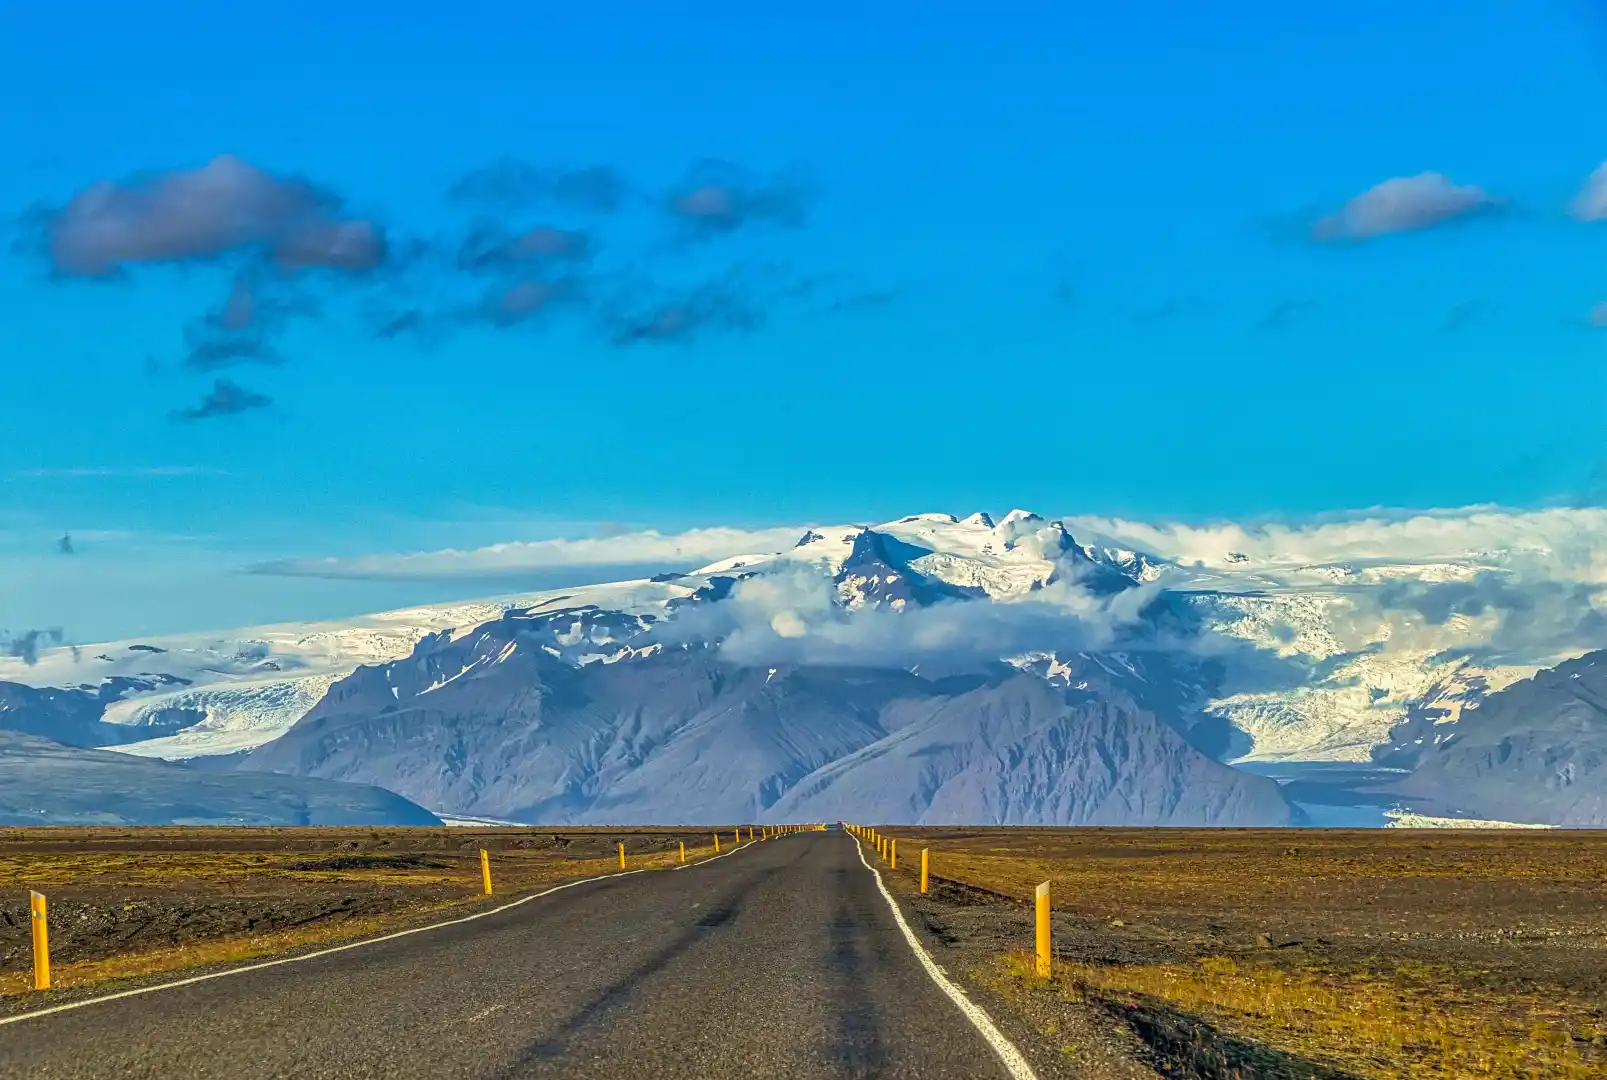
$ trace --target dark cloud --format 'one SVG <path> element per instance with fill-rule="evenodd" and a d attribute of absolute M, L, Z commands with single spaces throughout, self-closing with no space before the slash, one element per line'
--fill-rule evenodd
<path fill-rule="evenodd" d="M 498 326 L 510 326 L 525 322 L 543 313 L 556 303 L 573 296 L 573 288 L 564 282 L 551 282 L 531 279 L 518 281 L 493 289 L 485 298 L 476 315 Z"/>
<path fill-rule="evenodd" d="M 296 292 L 285 293 L 283 282 L 270 287 L 248 276 L 242 276 L 234 282 L 228 295 L 219 306 L 193 322 L 186 329 L 187 353 L 181 364 L 191 371 L 210 372 L 241 364 L 279 365 L 284 358 L 269 341 L 293 318 L 316 318 L 322 314 L 321 305 L 312 297 Z"/>
<path fill-rule="evenodd" d="M 498 225 L 482 223 L 473 228 L 459 245 L 457 263 L 460 268 L 471 271 L 495 270 L 585 259 L 590 251 L 590 238 L 583 231 L 544 227 L 531 228 L 518 233 L 512 233 Z"/>
<path fill-rule="evenodd" d="M 731 233 L 745 227 L 760 224 L 795 227 L 804 224 L 817 196 L 813 183 L 798 169 L 765 177 L 751 173 L 735 164 L 707 159 L 692 167 L 664 199 L 665 210 L 676 222 L 684 239 L 702 239 Z"/>
<path fill-rule="evenodd" d="M 250 329 L 259 319 L 259 305 L 254 293 L 246 283 L 236 283 L 222 307 L 207 317 L 210 322 L 226 332 L 238 332 Z"/>
<path fill-rule="evenodd" d="M 67 555 L 71 555 L 75 554 L 75 548 L 70 534 L 64 534 L 56 543 L 56 550 L 58 554 Z"/>
<path fill-rule="evenodd" d="M 431 303 L 409 301 L 372 306 L 365 315 L 371 332 L 382 340 L 409 337 L 426 346 L 432 346 L 471 326 L 486 325 L 506 329 L 529 323 L 559 308 L 577 309 L 586 302 L 586 284 L 578 277 L 511 276 L 498 281 L 473 300 L 437 298 Z"/>
<path fill-rule="evenodd" d="M 630 192 L 630 187 L 624 176 L 610 166 L 598 165 L 581 167 L 559 166 L 537 167 L 512 157 L 506 157 L 466 174 L 449 188 L 448 196 L 453 202 L 503 210 L 515 210 L 541 204 L 550 204 L 593 213 L 611 213 L 620 209 Z"/>
<path fill-rule="evenodd" d="M 277 333 L 293 318 L 319 318 L 324 309 L 315 299 L 300 292 L 283 292 L 283 288 L 271 288 L 244 276 L 235 280 L 222 303 L 188 326 L 184 334 L 192 350 L 185 366 L 204 372 L 241 360 L 259 363 L 279 363 L 280 359 L 267 344 L 267 338 Z"/>
<path fill-rule="evenodd" d="M 827 304 L 823 310 L 828 314 L 841 314 L 873 311 L 887 308 L 897 301 L 899 294 L 897 290 L 876 290 L 847 295 Z"/>
<path fill-rule="evenodd" d="M 242 364 L 253 364 L 275 366 L 283 363 L 283 357 L 271 345 L 259 338 L 247 336 L 197 341 L 192 344 L 183 361 L 183 367 L 195 372 L 211 372 Z"/>
<path fill-rule="evenodd" d="M 44 629 L 31 629 L 15 635 L 0 635 L 0 655 L 20 659 L 29 666 L 37 665 L 40 648 L 52 644 L 60 644 L 64 638 L 64 630 L 59 627 Z"/>
<path fill-rule="evenodd" d="M 411 302 L 398 305 L 382 305 L 370 308 L 365 317 L 371 333 L 378 339 L 384 341 L 408 339 L 425 348 L 434 348 L 450 338 L 467 323 L 483 317 L 489 299 L 485 299 L 478 305 L 460 305 L 436 309 L 424 304 Z"/>
<path fill-rule="evenodd" d="M 1494 311 L 1494 305 L 1486 301 L 1478 299 L 1470 299 L 1454 305 L 1448 310 L 1438 329 L 1443 333 L 1455 333 L 1475 325 L 1485 320 Z"/>
<path fill-rule="evenodd" d="M 273 403 L 267 396 L 246 389 L 226 379 L 217 379 L 213 387 L 196 406 L 176 411 L 172 415 L 173 419 L 185 422 L 235 415 L 267 407 Z"/>
<path fill-rule="evenodd" d="M 409 335 L 421 334 L 426 328 L 427 316 L 423 308 L 413 307 L 399 309 L 393 308 L 378 309 L 371 312 L 369 318 L 370 327 L 376 337 L 387 340 Z"/>
<path fill-rule="evenodd" d="M 813 273 L 795 277 L 788 281 L 777 290 L 778 297 L 791 300 L 801 300 L 814 298 L 827 286 L 843 280 L 843 275 L 838 273 Z"/>
<path fill-rule="evenodd" d="M 1167 297 L 1156 306 L 1136 310 L 1130 313 L 1129 318 L 1136 325 L 1151 325 L 1171 320 L 1185 313 L 1186 307 L 1179 297 Z"/>
<path fill-rule="evenodd" d="M 1413 176 L 1393 178 L 1382 182 L 1353 198 L 1337 211 L 1319 218 L 1312 227 L 1311 237 L 1319 241 L 1361 241 L 1392 233 L 1420 230 L 1493 210 L 1502 205 L 1501 200 L 1478 186 L 1455 184 L 1442 173 L 1425 172 Z"/>
<path fill-rule="evenodd" d="M 359 273 L 372 270 L 385 262 L 388 254 L 385 236 L 375 224 L 369 221 L 328 221 L 312 221 L 289 232 L 273 244 L 271 252 L 274 262 L 282 271 L 293 272 L 306 269 L 325 269 L 349 273 Z"/>
<path fill-rule="evenodd" d="M 740 275 L 734 274 L 725 278 L 708 281 L 674 295 L 653 295 L 649 292 L 619 300 L 604 308 L 602 322 L 603 332 L 612 345 L 623 346 L 645 343 L 687 343 L 709 333 L 749 332 L 759 327 L 765 320 L 764 297 Z"/>
<path fill-rule="evenodd" d="M 1294 322 L 1302 315 L 1312 310 L 1317 306 L 1314 301 L 1306 300 L 1284 299 L 1273 304 L 1253 328 L 1258 332 L 1268 332 L 1282 329 Z"/>
<path fill-rule="evenodd" d="M 281 177 L 226 154 L 197 169 L 168 171 L 120 182 L 101 182 L 81 192 L 45 220 L 44 242 L 51 265 L 60 274 L 78 277 L 103 277 L 129 265 L 206 260 L 233 253 L 256 251 L 286 271 L 314 268 L 351 272 L 373 269 L 387 257 L 383 233 L 373 222 L 344 215 L 338 198 L 302 180 Z"/>
<path fill-rule="evenodd" d="M 210 328 L 223 333 L 238 333 L 247 331 L 268 332 L 276 331 L 292 318 L 319 318 L 322 314 L 322 306 L 313 297 L 298 293 L 281 294 L 246 279 L 239 279 L 233 285 L 225 301 L 204 318 L 202 326 L 194 329 Z"/>

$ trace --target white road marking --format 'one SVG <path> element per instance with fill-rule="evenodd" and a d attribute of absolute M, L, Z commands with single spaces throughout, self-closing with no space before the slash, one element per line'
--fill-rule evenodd
<path fill-rule="evenodd" d="M 878 887 L 892 912 L 898 927 L 928 975 L 955 1004 L 994 1050 L 1013 1080 L 1037 1080 L 1035 1073 L 1021 1053 L 995 1025 L 988 1014 L 947 977 L 914 934 L 879 872 L 865 859 L 863 846 L 856 839 L 855 846 L 862 863 L 874 876 Z"/>
<path fill-rule="evenodd" d="M 470 922 L 507 911 L 532 901 L 575 886 L 648 872 L 654 868 L 640 868 L 568 882 L 485 911 L 294 956 L 261 962 L 145 987 L 141 987 L 0 1018 L 1 1026 L 93 1005 L 318 958 L 412 935 Z M 743 845 L 709 858 L 674 866 L 671 870 L 682 870 L 722 859 L 752 845 Z"/>

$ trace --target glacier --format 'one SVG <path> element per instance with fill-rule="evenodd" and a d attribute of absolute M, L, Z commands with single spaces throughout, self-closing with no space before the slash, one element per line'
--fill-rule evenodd
<path fill-rule="evenodd" d="M 1147 536 L 1098 519 L 1051 520 L 1020 509 L 1004 516 L 921 513 L 874 525 L 811 526 L 792 547 L 730 556 L 690 573 L 399 610 L 342 620 L 44 650 L 35 664 L 0 657 L 0 730 L 29 719 L 33 733 L 141 757 L 352 778 L 392 787 L 441 812 L 470 816 L 602 821 L 596 814 L 660 811 L 653 792 L 682 790 L 681 811 L 751 817 L 825 810 L 842 799 L 877 820 L 1232 821 L 1239 812 L 1272 823 L 1290 812 L 1235 765 L 1292 777 L 1303 766 L 1368 765 L 1459 719 L 1496 693 L 1586 649 L 1553 639 L 1526 650 L 1477 648 L 1486 623 L 1466 615 L 1406 625 L 1379 601 L 1403 586 L 1450 586 L 1512 571 L 1509 551 L 1407 548 L 1402 554 L 1268 550 L 1227 531 L 1223 548 L 1146 549 Z M 498 733 L 460 731 L 459 744 L 432 732 L 434 752 L 467 760 L 495 746 L 490 775 L 442 777 L 408 788 L 426 767 L 385 741 L 425 713 L 451 728 L 489 707 L 513 728 L 539 713 L 544 763 L 515 769 Z M 516 669 L 531 685 L 561 685 L 572 671 L 592 688 L 611 682 L 608 734 L 548 701 L 527 716 L 500 685 Z M 759 751 L 726 774 L 694 734 L 732 723 L 787 731 L 785 752 Z M 734 695 L 705 717 L 693 709 L 631 712 L 632 695 L 666 694 L 681 679 L 718 681 Z M 891 681 L 845 712 L 819 689 L 857 669 Z M 339 727 L 371 753 L 326 752 L 328 733 Z M 1119 744 L 1133 751 L 1116 771 L 1083 770 Z M 1157 780 L 1187 776 L 1197 801 Z M 27 690 L 65 697 L 49 713 Z M 1033 773 L 1044 761 L 1058 761 L 1052 782 Z"/>

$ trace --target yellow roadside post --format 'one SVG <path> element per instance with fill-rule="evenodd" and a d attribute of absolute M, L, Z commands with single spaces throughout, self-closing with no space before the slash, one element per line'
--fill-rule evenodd
<path fill-rule="evenodd" d="M 1050 919 L 1051 889 L 1050 882 L 1046 881 L 1037 886 L 1035 892 L 1036 924 L 1036 972 L 1038 977 L 1046 979 L 1051 978 L 1051 942 Z"/>
<path fill-rule="evenodd" d="M 922 895 L 927 894 L 929 883 L 929 849 L 923 848 L 921 854 L 920 891 Z"/>
<path fill-rule="evenodd" d="M 30 907 L 32 934 L 34 985 L 35 990 L 48 990 L 51 984 L 48 938 L 47 911 L 46 896 L 35 891 L 30 891 Z"/>
<path fill-rule="evenodd" d="M 625 846 L 623 842 L 618 842 L 618 849 L 619 864 L 621 871 L 626 868 Z"/>
<path fill-rule="evenodd" d="M 679 845 L 680 849 L 680 862 L 684 864 L 686 861 L 685 841 L 681 841 Z"/>
<path fill-rule="evenodd" d="M 488 852 L 484 849 L 480 850 L 482 875 L 483 891 L 485 895 L 492 895 L 493 891 L 489 862 L 489 857 Z"/>
<path fill-rule="evenodd" d="M 739 826 L 738 828 L 734 830 L 733 839 L 733 844 L 739 846 L 741 843 L 741 831 Z"/>
<path fill-rule="evenodd" d="M 720 854 L 720 845 L 718 832 L 713 833 L 714 849 L 716 855 Z"/>
<path fill-rule="evenodd" d="M 896 839 L 889 840 L 889 858 L 890 868 L 896 870 L 897 865 L 896 854 Z"/>

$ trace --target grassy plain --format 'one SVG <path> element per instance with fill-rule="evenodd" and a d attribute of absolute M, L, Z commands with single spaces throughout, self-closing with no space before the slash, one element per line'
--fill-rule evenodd
<path fill-rule="evenodd" d="M 0 828 L 0 1000 L 32 992 L 28 891 L 44 892 L 49 902 L 53 985 L 63 989 L 203 965 L 232 962 L 349 940 L 468 911 L 554 884 L 618 870 L 617 843 L 624 843 L 629 868 L 674 866 L 684 841 L 689 860 L 713 855 L 712 831 L 683 829 L 341 828 Z M 495 897 L 482 895 L 479 852 L 490 852 Z M 721 845 L 732 843 L 733 826 L 721 829 Z"/>
<path fill-rule="evenodd" d="M 1607 834 L 1578 832 L 920 829 L 888 828 L 883 834 L 899 839 L 899 887 L 909 896 L 922 847 L 929 849 L 936 886 L 915 908 L 939 937 L 983 943 L 974 976 L 1042 1011 L 1101 1009 L 1142 1037 L 1159 1072 L 1199 1077 L 1458 1078 L 1607 1078 Z M 1038 881 L 1052 882 L 1056 973 L 1048 985 L 1033 977 L 1025 905 Z"/>

